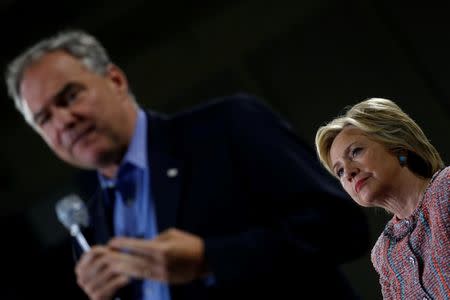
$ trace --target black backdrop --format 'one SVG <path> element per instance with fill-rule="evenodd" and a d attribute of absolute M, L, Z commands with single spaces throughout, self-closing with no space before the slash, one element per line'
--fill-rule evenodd
<path fill-rule="evenodd" d="M 1 31 L 0 63 L 3 69 L 10 59 L 37 39 L 62 29 L 81 28 L 96 35 L 109 50 L 112 58 L 128 75 L 137 100 L 145 106 L 166 112 L 173 112 L 204 101 L 211 97 L 242 91 L 256 94 L 288 119 L 300 135 L 312 146 L 316 128 L 337 114 L 345 107 L 368 97 L 383 97 L 393 99 L 419 123 L 448 163 L 450 154 L 450 87 L 447 83 L 450 73 L 450 46 L 448 4 L 444 1 L 431 0 L 417 5 L 409 1 L 358 0 L 178 1 L 155 2 L 142 0 L 110 1 L 3 0 L 0 4 L 0 25 Z M 58 161 L 39 138 L 22 120 L 2 86 L 2 143 L 0 161 L 2 168 L 0 175 L 0 230 L 3 240 L 0 254 L 3 268 L 0 294 L 2 299 L 81 299 L 81 292 L 76 288 L 67 234 L 56 221 L 52 206 L 60 197 L 73 190 L 73 181 L 80 176 L 77 171 Z M 343 267 L 364 299 L 381 299 L 378 282 L 367 253 L 366 257 Z M 374 242 L 389 216 L 381 210 L 367 210 Z"/>

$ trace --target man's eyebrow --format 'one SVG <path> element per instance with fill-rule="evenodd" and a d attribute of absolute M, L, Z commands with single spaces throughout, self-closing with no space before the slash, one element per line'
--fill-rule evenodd
<path fill-rule="evenodd" d="M 70 82 L 69 82 L 65 84 L 63 88 L 58 91 L 55 95 L 51 96 L 49 101 L 48 101 L 46 105 L 43 106 L 40 110 L 33 114 L 33 122 L 35 122 L 43 115 L 46 108 L 50 103 L 52 103 L 56 102 L 74 86 L 74 84 Z"/>

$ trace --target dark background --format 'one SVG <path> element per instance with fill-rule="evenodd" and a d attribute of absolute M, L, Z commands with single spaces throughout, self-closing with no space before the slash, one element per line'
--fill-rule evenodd
<path fill-rule="evenodd" d="M 211 97 L 242 91 L 256 94 L 289 120 L 299 135 L 312 146 L 316 129 L 348 106 L 369 97 L 382 97 L 394 100 L 418 122 L 446 161 L 450 159 L 450 86 L 448 82 L 450 74 L 450 23 L 448 2 L 431 0 L 423 2 L 376 0 L 370 1 L 334 0 L 156 1 L 132 0 L 122 1 L 0 0 L 0 65 L 3 70 L 9 60 L 38 39 L 64 29 L 81 28 L 97 36 L 109 51 L 113 60 L 125 70 L 139 102 L 148 107 L 165 112 L 173 112 L 204 101 Z M 76 288 L 72 268 L 72 260 L 66 231 L 56 222 L 53 206 L 60 197 L 74 190 L 72 183 L 78 172 L 58 160 L 34 132 L 25 124 L 7 96 L 4 84 L 0 93 L 2 102 L 1 123 L 3 133 L 0 161 L 0 229 L 2 240 L 0 256 L 2 262 L 0 292 L 0 299 L 80 299 L 81 292 Z M 377 277 L 372 267 L 367 253 L 365 257 L 343 267 L 364 299 L 381 299 Z M 373 244 L 389 216 L 383 210 L 371 209 L 365 211 L 370 220 Z"/>

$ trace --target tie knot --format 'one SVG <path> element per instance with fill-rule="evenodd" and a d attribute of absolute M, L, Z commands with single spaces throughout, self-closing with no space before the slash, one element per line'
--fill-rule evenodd
<path fill-rule="evenodd" d="M 116 186 L 117 191 L 120 193 L 123 199 L 126 204 L 130 204 L 136 199 L 136 195 L 138 175 L 139 169 L 130 165 L 125 165 L 129 167 L 122 169 L 117 179 Z"/>
<path fill-rule="evenodd" d="M 120 199 L 121 197 L 125 204 L 129 205 L 132 204 L 137 197 L 137 184 L 140 177 L 140 169 L 129 163 L 125 163 L 124 165 L 120 167 L 118 175 L 114 181 L 108 181 L 103 185 L 103 189 L 106 195 L 109 202 L 113 204 L 116 199 L 118 193 Z"/>
<path fill-rule="evenodd" d="M 116 198 L 116 186 L 111 184 L 111 185 L 104 186 L 102 189 L 105 195 L 106 195 L 107 203 L 109 205 L 113 204 Z"/>
<path fill-rule="evenodd" d="M 136 198 L 136 183 L 133 181 L 125 181 L 121 182 L 118 182 L 117 189 L 117 190 L 121 195 L 123 199 L 124 202 L 128 205 L 132 203 Z"/>

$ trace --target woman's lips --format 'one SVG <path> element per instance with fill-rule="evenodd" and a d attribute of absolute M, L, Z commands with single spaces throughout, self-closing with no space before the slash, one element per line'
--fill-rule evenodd
<path fill-rule="evenodd" d="M 357 181 L 355 185 L 355 189 L 356 193 L 360 193 L 359 192 L 361 189 L 363 185 L 368 178 L 368 177 L 361 179 Z"/>

